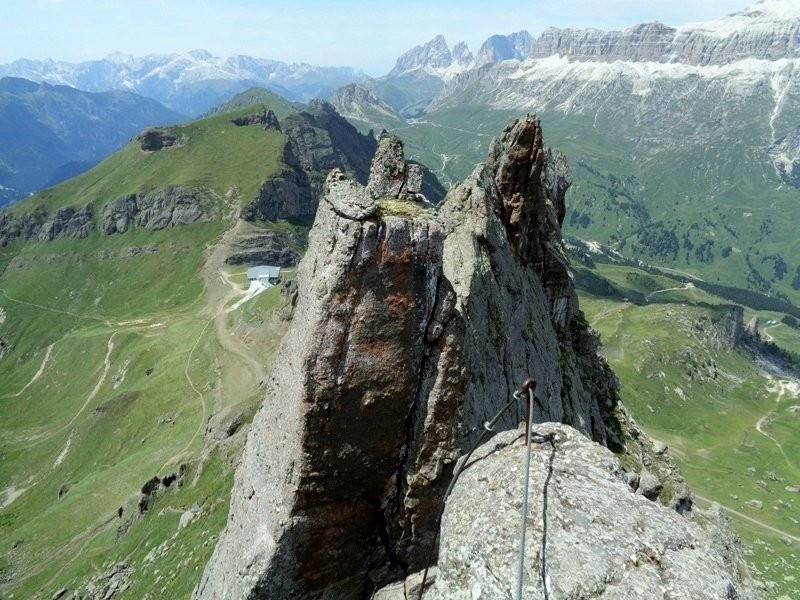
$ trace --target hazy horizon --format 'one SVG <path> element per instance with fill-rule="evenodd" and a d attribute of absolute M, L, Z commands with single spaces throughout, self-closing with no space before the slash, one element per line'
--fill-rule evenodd
<path fill-rule="evenodd" d="M 610 29 L 624 28 L 642 22 L 660 21 L 672 26 L 718 18 L 754 3 L 746 0 L 612 0 L 601 13 L 590 0 L 565 0 L 557 5 L 541 1 L 501 0 L 490 5 L 474 0 L 444 0 L 433 5 L 417 0 L 392 5 L 371 0 L 342 0 L 333 7 L 321 0 L 309 0 L 293 8 L 249 0 L 142 0 L 134 4 L 120 0 L 8 0 L 0 19 L 6 39 L 0 50 L 0 63 L 10 63 L 20 58 L 74 62 L 101 59 L 117 53 L 136 56 L 183 53 L 202 48 L 216 56 L 225 57 L 237 54 L 310 65 L 351 67 L 377 77 L 390 71 L 398 55 L 442 33 L 451 46 L 464 40 L 474 53 L 488 36 L 526 29 L 535 36 L 549 26 Z"/>

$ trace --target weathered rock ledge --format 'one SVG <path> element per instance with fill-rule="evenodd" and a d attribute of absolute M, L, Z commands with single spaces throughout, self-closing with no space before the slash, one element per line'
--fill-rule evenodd
<path fill-rule="evenodd" d="M 722 530 L 709 521 L 704 525 L 631 491 L 616 456 L 567 425 L 547 423 L 535 427 L 536 432 L 555 434 L 555 443 L 533 444 L 525 557 L 523 598 L 543 598 L 545 581 L 550 598 L 592 598 L 639 599 L 644 598 L 741 599 L 753 597 L 751 589 L 740 581 L 741 564 L 737 549 Z M 435 583 L 425 592 L 425 600 L 479 600 L 511 597 L 515 589 L 524 475 L 524 431 L 520 429 L 499 434 L 476 451 L 448 498 L 442 524 L 440 550 Z M 381 600 L 404 599 L 406 595 L 388 594 L 388 590 L 377 595 Z"/>

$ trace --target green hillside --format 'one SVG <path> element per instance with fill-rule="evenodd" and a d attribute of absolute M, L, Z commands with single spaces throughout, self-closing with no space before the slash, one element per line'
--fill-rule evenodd
<path fill-rule="evenodd" d="M 229 100 L 219 105 L 209 112 L 209 116 L 217 114 L 234 112 L 244 109 L 248 109 L 255 105 L 262 105 L 272 110 L 279 119 L 283 119 L 299 110 L 305 110 L 306 108 L 304 104 L 290 102 L 272 91 L 261 87 L 253 87 L 236 95 Z"/>
<path fill-rule="evenodd" d="M 285 136 L 256 126 L 236 127 L 230 119 L 264 109 L 259 104 L 169 128 L 180 139 L 179 146 L 146 153 L 134 141 L 87 173 L 13 206 L 13 217 L 65 207 L 102 206 L 120 196 L 170 185 L 209 190 L 220 206 L 219 219 L 156 231 L 135 227 L 123 234 L 104 235 L 96 229 L 83 239 L 17 241 L 0 248 L 0 488 L 0 594 L 5 598 L 52 598 L 59 590 L 100 593 L 115 581 L 120 590 L 114 598 L 188 598 L 225 522 L 234 463 L 244 440 L 244 429 L 261 399 L 261 386 L 273 352 L 286 326 L 282 290 L 277 286 L 247 300 L 244 267 L 229 267 L 224 262 L 244 223 L 237 218 L 240 202 L 253 198 L 262 182 L 280 169 Z M 163 486 L 141 506 L 143 485 L 153 477 L 181 476 L 173 485 Z M 267 223 L 263 226 L 282 231 L 292 225 Z"/>
<path fill-rule="evenodd" d="M 756 579 L 765 585 L 767 598 L 790 598 L 796 591 L 800 568 L 797 551 L 800 535 L 796 514 L 800 500 L 800 464 L 792 450 L 800 445 L 800 429 L 797 424 L 800 395 L 800 373 L 766 371 L 758 366 L 749 350 L 731 347 L 719 330 L 719 322 L 731 313 L 729 301 L 666 277 L 625 266 L 597 263 L 587 278 L 586 267 L 579 267 L 580 302 L 590 324 L 600 332 L 605 353 L 622 384 L 622 398 L 629 411 L 652 437 L 665 442 L 701 506 L 706 507 L 713 501 L 724 507 L 742 540 Z M 745 309 L 745 323 L 755 314 L 764 322 L 777 321 L 765 331 L 789 351 L 800 349 L 800 331 L 779 322 L 779 313 Z"/>
<path fill-rule="evenodd" d="M 264 105 L 254 105 L 167 128 L 179 138 L 179 145 L 154 152 L 143 152 L 138 142 L 133 141 L 89 171 L 9 208 L 9 214 L 16 215 L 40 209 L 50 211 L 64 206 L 81 207 L 91 202 L 100 208 L 110 201 L 123 195 L 150 190 L 165 185 L 194 187 L 211 190 L 221 198 L 233 190 L 243 200 L 253 199 L 262 181 L 279 172 L 282 167 L 280 157 L 286 138 L 280 133 L 253 126 L 238 127 L 231 122 L 233 118 L 250 114 L 263 110 Z"/>

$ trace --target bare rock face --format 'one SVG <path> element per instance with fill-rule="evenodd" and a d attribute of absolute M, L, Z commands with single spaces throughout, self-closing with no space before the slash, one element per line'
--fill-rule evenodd
<path fill-rule="evenodd" d="M 139 142 L 141 150 L 152 152 L 175 146 L 179 144 L 179 139 L 178 135 L 168 128 L 160 128 L 152 127 L 146 129 L 135 137 L 135 141 Z"/>
<path fill-rule="evenodd" d="M 257 196 L 242 209 L 241 217 L 248 221 L 284 219 L 315 214 L 326 176 L 331 169 L 340 169 L 352 174 L 358 181 L 366 182 L 371 158 L 375 150 L 376 142 L 372 136 L 361 134 L 335 110 L 331 104 L 323 101 L 312 102 L 315 114 L 305 112 L 287 117 L 280 126 L 288 141 L 283 152 L 282 161 L 287 167 L 274 177 L 264 182 Z"/>
<path fill-rule="evenodd" d="M 93 229 L 92 216 L 92 207 L 88 205 L 83 208 L 78 210 L 71 208 L 62 208 L 57 210 L 45 220 L 40 229 L 37 236 L 40 241 L 49 241 L 60 238 L 86 238 Z"/>
<path fill-rule="evenodd" d="M 237 117 L 231 120 L 234 125 L 239 126 L 261 125 L 266 130 L 281 130 L 279 121 L 273 111 L 270 109 L 265 108 L 263 112 Z"/>
<path fill-rule="evenodd" d="M 49 214 L 39 211 L 13 217 L 6 211 L 0 211 L 0 246 L 4 246 L 17 240 L 30 240 L 49 241 L 62 238 L 85 238 L 94 230 L 94 224 L 92 220 L 93 210 L 91 204 L 79 209 L 68 207 L 60 208 Z"/>
<path fill-rule="evenodd" d="M 207 220 L 211 219 L 212 203 L 204 194 L 198 190 L 180 187 L 164 187 L 149 192 L 122 196 L 107 204 L 103 209 L 100 221 L 100 228 L 105 234 L 124 233 L 131 227 L 138 227 L 155 230 Z"/>
<path fill-rule="evenodd" d="M 374 198 L 420 199 L 424 175 L 427 170 L 423 165 L 405 162 L 403 142 L 396 136 L 384 133 L 381 137 L 371 168 L 367 189 L 368 193 Z"/>
<path fill-rule="evenodd" d="M 237 236 L 231 248 L 231 253 L 225 260 L 226 264 L 239 265 L 261 265 L 265 264 L 283 267 L 291 267 L 297 265 L 300 258 L 295 248 L 303 246 L 306 242 L 301 233 L 264 231 L 241 235 Z"/>
<path fill-rule="evenodd" d="M 608 449 L 594 443 L 569 426 L 549 423 L 535 427 L 539 433 L 555 435 L 554 444 L 533 444 L 530 474 L 529 515 L 525 548 L 523 598 L 544 598 L 545 584 L 550 598 L 600 598 L 631 599 L 671 597 L 716 600 L 753 598 L 749 584 L 741 582 L 741 563 L 736 549 L 719 543 L 715 522 L 698 523 L 630 491 L 617 458 Z M 511 597 L 515 587 L 525 464 L 523 431 L 501 433 L 476 451 L 447 501 L 442 524 L 442 540 L 435 583 L 424 594 L 426 600 L 494 599 Z"/>
<path fill-rule="evenodd" d="M 235 480 L 228 525 L 195 593 L 195 598 L 317 598 L 363 597 L 369 590 L 419 570 L 432 544 L 441 500 L 458 456 L 527 377 L 539 380 L 535 420 L 565 421 L 602 444 L 616 438 L 616 380 L 598 353 L 598 342 L 579 312 L 560 237 L 564 192 L 568 185 L 564 158 L 543 148 L 539 123 L 531 118 L 514 121 L 492 145 L 488 161 L 451 192 L 437 211 L 402 196 L 409 179 L 399 139 L 384 135 L 373 162 L 367 189 L 334 170 L 327 179 L 306 254 L 297 271 L 298 297 L 293 320 L 274 363 L 265 401 L 253 424 Z M 497 424 L 500 429 L 515 428 L 523 413 L 518 409 Z"/>

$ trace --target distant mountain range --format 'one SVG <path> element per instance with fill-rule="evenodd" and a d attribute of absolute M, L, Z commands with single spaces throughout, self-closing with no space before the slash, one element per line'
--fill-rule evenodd
<path fill-rule="evenodd" d="M 673 27 L 651 22 L 620 31 L 548 29 L 535 38 L 524 31 L 488 39 L 474 57 L 463 43 L 450 48 L 441 35 L 405 53 L 387 76 L 360 82 L 372 95 L 347 89 L 332 100 L 340 112 L 362 128 L 395 130 L 406 139 L 410 155 L 433 168 L 444 183 L 459 182 L 484 154 L 494 132 L 512 116 L 535 112 L 552 144 L 566 152 L 573 169 L 574 184 L 568 198 L 566 234 L 607 244 L 628 256 L 692 272 L 702 277 L 800 301 L 800 255 L 795 224 L 800 218 L 800 3 L 794 0 L 761 0 L 746 9 L 715 20 Z"/>
<path fill-rule="evenodd" d="M 98 93 L 80 91 L 70 87 L 36 83 L 21 78 L 2 78 L 0 82 L 0 206 L 26 196 L 35 191 L 83 172 L 129 141 L 131 137 L 149 125 L 175 123 L 186 118 L 151 99 L 127 92 L 118 91 Z"/>
<path fill-rule="evenodd" d="M 792 218 L 778 220 L 759 211 L 766 207 L 800 219 L 797 196 L 800 185 L 800 5 L 794 0 L 761 0 L 748 8 L 716 20 L 673 27 L 658 23 L 645 23 L 620 31 L 548 29 L 536 37 L 525 31 L 489 37 L 474 54 L 463 42 L 451 47 L 441 35 L 404 53 L 386 76 L 372 79 L 351 68 L 320 68 L 242 56 L 221 59 L 204 51 L 139 58 L 116 56 L 80 64 L 20 60 L 0 68 L 0 74 L 12 73 L 39 80 L 67 83 L 85 89 L 129 88 L 188 114 L 199 114 L 253 85 L 262 85 L 292 101 L 324 96 L 363 131 L 396 130 L 407 142 L 409 156 L 431 166 L 444 183 L 458 182 L 485 153 L 492 134 L 511 117 L 527 112 L 539 115 L 553 145 L 566 150 L 575 171 L 566 233 L 607 244 L 626 254 L 772 293 L 800 298 L 800 267 Z M 2 178 L 1 186 L 15 187 Z"/>
<path fill-rule="evenodd" d="M 339 87 L 363 78 L 362 73 L 348 67 L 316 67 L 306 64 L 293 64 L 241 55 L 224 58 L 216 57 L 204 50 L 195 50 L 184 54 L 152 55 L 139 57 L 117 54 L 98 60 L 76 63 L 48 60 L 33 60 L 21 59 L 7 65 L 0 65 L 0 76 L 15 76 L 46 83 L 67 85 L 86 91 L 126 90 L 157 100 L 169 108 L 186 115 L 198 116 L 237 93 L 255 86 L 266 87 L 290 100 L 306 102 L 314 98 L 327 98 Z"/>

